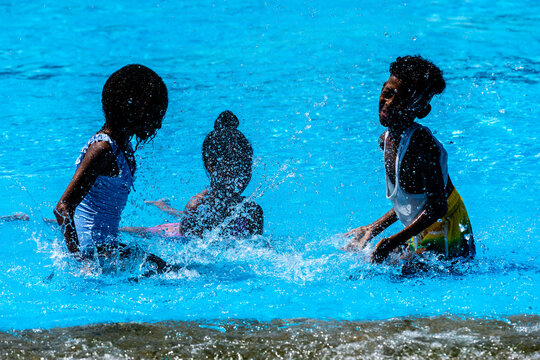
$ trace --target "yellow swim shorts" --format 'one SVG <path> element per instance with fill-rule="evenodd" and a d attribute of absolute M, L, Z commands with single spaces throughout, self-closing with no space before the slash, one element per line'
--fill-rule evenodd
<path fill-rule="evenodd" d="M 409 249 L 413 252 L 421 248 L 436 252 L 449 258 L 458 256 L 473 257 L 475 253 L 475 248 L 472 229 L 470 222 L 463 200 L 455 188 L 448 198 L 448 210 L 444 217 L 434 223 L 419 234 L 409 240 Z"/>

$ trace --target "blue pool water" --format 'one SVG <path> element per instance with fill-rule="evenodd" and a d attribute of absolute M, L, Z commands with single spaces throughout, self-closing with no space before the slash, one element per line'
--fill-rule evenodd
<path fill-rule="evenodd" d="M 364 321 L 407 316 L 461 316 L 480 318 L 540 313 L 540 220 L 540 146 L 537 129 L 540 62 L 539 3 L 535 1 L 466 2 L 446 0 L 418 2 L 390 1 L 246 1 L 146 2 L 143 6 L 124 0 L 90 2 L 0 2 L 0 65 L 2 120 L 0 127 L 0 215 L 21 211 L 30 214 L 30 222 L 0 223 L 0 330 L 61 327 L 104 322 L 221 319 L 309 318 Z M 71 177 L 79 150 L 102 123 L 100 96 L 103 83 L 112 72 L 129 63 L 144 63 L 162 76 L 169 89 L 170 103 L 166 119 L 154 142 L 137 151 L 138 175 L 122 220 L 123 225 L 155 225 L 171 219 L 143 201 L 167 197 L 179 209 L 208 183 L 201 161 L 201 144 L 220 111 L 230 109 L 241 118 L 240 128 L 253 143 L 257 164 L 247 195 L 253 195 L 265 211 L 265 231 L 261 239 L 223 240 L 211 236 L 186 244 L 125 236 L 124 241 L 137 242 L 170 262 L 187 265 L 178 272 L 132 282 L 128 279 L 140 273 L 136 260 L 114 274 L 101 274 L 95 269 L 82 269 L 67 256 L 59 231 L 40 219 L 52 216 L 52 209 Z M 335 234 L 369 223 L 387 211 L 382 156 L 376 141 L 383 129 L 378 123 L 377 101 L 382 82 L 388 77 L 388 64 L 398 56 L 420 53 L 444 69 L 448 89 L 432 103 L 434 111 L 422 122 L 434 131 L 448 151 L 451 177 L 467 204 L 477 242 L 477 259 L 452 275 L 444 270 L 403 278 L 398 267 L 370 265 L 363 254 L 347 254 L 339 250 L 345 240 Z"/>

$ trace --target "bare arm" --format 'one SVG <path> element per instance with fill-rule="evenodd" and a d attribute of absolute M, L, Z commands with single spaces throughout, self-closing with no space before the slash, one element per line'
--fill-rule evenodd
<path fill-rule="evenodd" d="M 120 226 L 119 231 L 129 233 L 131 233 L 142 236 L 147 236 L 151 234 L 148 230 L 148 228 L 146 227 L 140 227 L 136 226 L 134 227 L 121 227 Z"/>
<path fill-rule="evenodd" d="M 185 214 L 183 213 L 185 212 L 176 209 L 170 206 L 164 199 L 159 199 L 161 200 L 153 201 L 145 201 L 146 204 L 152 204 L 159 208 L 161 210 L 171 215 L 179 217 Z"/>
<path fill-rule="evenodd" d="M 351 251 L 358 251 L 365 247 L 365 246 L 370 240 L 378 235 L 387 228 L 391 225 L 397 221 L 397 217 L 393 208 L 392 208 L 380 218 L 374 222 L 366 226 L 362 226 L 358 228 L 352 230 L 344 234 L 344 236 L 353 238 L 348 244 L 342 248 L 342 250 Z"/>
<path fill-rule="evenodd" d="M 377 236 L 391 225 L 395 223 L 398 219 L 395 212 L 393 208 L 392 208 L 380 218 L 373 223 L 369 225 L 372 229 L 372 233 L 373 237 Z"/>
<path fill-rule="evenodd" d="M 397 233 L 387 238 L 381 240 L 376 246 L 371 259 L 376 262 L 380 262 L 386 258 L 391 251 L 400 246 L 406 244 L 411 237 L 415 236 L 435 222 L 438 219 L 445 215 L 443 214 L 438 216 L 431 210 L 426 209 L 409 225 Z"/>
<path fill-rule="evenodd" d="M 79 243 L 73 218 L 76 208 L 88 193 L 99 175 L 104 174 L 110 169 L 115 156 L 112 155 L 110 145 L 105 142 L 96 142 L 89 147 L 81 163 L 55 208 L 54 213 L 58 223 L 61 227 L 63 232 L 65 241 L 69 251 L 73 253 L 79 252 Z"/>
<path fill-rule="evenodd" d="M 201 237 L 204 230 L 200 225 L 200 220 L 197 208 L 202 205 L 207 201 L 208 192 L 207 188 L 198 194 L 192 197 L 185 207 L 184 212 L 185 217 L 181 220 L 181 230 L 183 234 L 187 234 Z"/>
<path fill-rule="evenodd" d="M 413 222 L 397 233 L 385 239 L 382 239 L 377 245 L 372 255 L 373 260 L 379 262 L 385 259 L 391 251 L 400 246 L 405 245 L 410 238 L 417 235 L 445 215 L 448 209 L 445 186 L 442 171 L 439 165 L 440 152 L 433 140 L 430 135 L 427 141 L 421 138 L 419 143 L 414 144 L 422 161 L 420 169 L 423 175 L 422 181 L 424 190 L 427 196 L 427 206 Z"/>

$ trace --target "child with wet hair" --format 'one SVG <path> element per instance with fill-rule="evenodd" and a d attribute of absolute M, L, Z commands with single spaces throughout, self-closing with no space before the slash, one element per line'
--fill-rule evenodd
<path fill-rule="evenodd" d="M 446 258 L 465 257 L 474 257 L 475 247 L 470 221 L 462 199 L 455 188 L 448 174 L 447 161 L 447 152 L 427 127 L 418 124 L 415 119 L 421 119 L 427 116 L 431 110 L 430 102 L 434 95 L 442 93 L 446 86 L 441 70 L 431 62 L 419 56 L 398 57 L 390 66 L 390 77 L 383 85 L 379 100 L 379 118 L 381 125 L 389 129 L 380 136 L 379 143 L 384 152 L 384 160 L 387 190 L 387 198 L 392 202 L 393 208 L 370 225 L 360 227 L 344 234 L 352 239 L 345 249 L 353 251 L 359 251 L 373 238 L 399 219 L 404 224 L 404 229 L 378 242 L 372 254 L 372 261 L 381 262 L 394 250 L 407 244 L 410 252 L 420 254 L 428 250 Z"/>
<path fill-rule="evenodd" d="M 145 235 L 155 234 L 164 237 L 181 237 L 188 236 L 202 237 L 205 232 L 217 229 L 221 235 L 242 236 L 259 235 L 263 233 L 263 212 L 261 207 L 253 201 L 246 199 L 242 194 L 251 180 L 253 160 L 253 149 L 246 137 L 238 130 L 239 120 L 231 111 L 224 111 L 217 118 L 214 125 L 214 130 L 209 133 L 204 140 L 202 148 L 202 155 L 203 163 L 210 181 L 210 186 L 198 194 L 192 197 L 183 211 L 176 210 L 162 200 L 147 202 L 174 216 L 182 217 L 181 222 L 164 224 L 149 228 L 139 227 L 127 227 L 120 230 Z"/>
<path fill-rule="evenodd" d="M 161 126 L 168 104 L 167 88 L 161 78 L 152 70 L 142 65 L 128 65 L 113 73 L 105 83 L 102 94 L 102 104 L 105 117 L 105 122 L 101 129 L 92 137 L 82 149 L 76 163 L 76 171 L 54 210 L 57 222 L 61 226 L 68 250 L 79 258 L 90 259 L 96 255 L 106 257 L 118 250 L 122 251 L 126 246 L 118 242 L 118 233 L 120 218 L 133 184 L 136 165 L 131 140 L 135 136 L 137 145 L 150 141 Z M 164 261 L 152 255 L 148 259 L 161 267 L 165 265 Z"/>

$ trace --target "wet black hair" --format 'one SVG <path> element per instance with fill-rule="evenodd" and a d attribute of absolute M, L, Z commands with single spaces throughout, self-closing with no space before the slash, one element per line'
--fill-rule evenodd
<path fill-rule="evenodd" d="M 202 155 L 205 168 L 209 171 L 208 167 L 216 168 L 221 165 L 225 165 L 234 168 L 237 175 L 244 178 L 245 186 L 249 183 L 251 176 L 253 160 L 253 150 L 251 144 L 243 134 L 237 128 L 239 125 L 239 119 L 230 111 L 224 111 L 216 119 L 214 125 L 214 130 L 207 135 L 203 143 L 202 150 Z"/>
<path fill-rule="evenodd" d="M 442 71 L 435 65 L 431 62 L 418 55 L 412 56 L 408 55 L 403 57 L 398 57 L 389 67 L 390 74 L 401 80 L 410 92 L 415 92 L 422 95 L 426 104 L 429 102 L 434 95 L 442 93 L 446 86 Z"/>
<path fill-rule="evenodd" d="M 132 64 L 123 67 L 111 75 L 105 83 L 102 94 L 102 105 L 107 125 L 119 129 L 130 129 L 137 138 L 137 144 L 149 141 L 155 134 L 162 121 L 168 106 L 168 92 L 163 80 L 153 71 L 144 65 Z"/>

